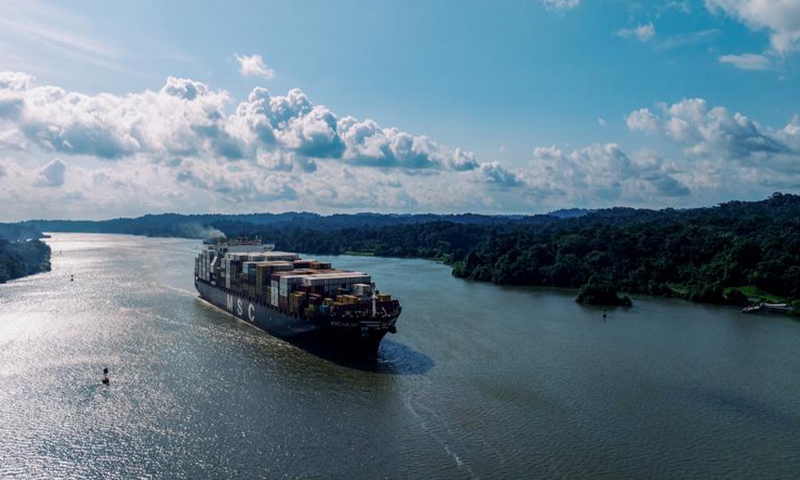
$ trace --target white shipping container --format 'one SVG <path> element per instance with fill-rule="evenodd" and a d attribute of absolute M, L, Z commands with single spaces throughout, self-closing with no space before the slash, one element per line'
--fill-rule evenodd
<path fill-rule="evenodd" d="M 277 307 L 278 305 L 279 287 L 279 282 L 272 279 L 271 284 L 271 291 L 270 302 L 273 306 Z"/>

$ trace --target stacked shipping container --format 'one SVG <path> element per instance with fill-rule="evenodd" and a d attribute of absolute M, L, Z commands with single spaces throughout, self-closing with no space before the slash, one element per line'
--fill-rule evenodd
<path fill-rule="evenodd" d="M 213 246 L 205 246 L 195 262 L 196 277 L 208 282 L 215 278 L 217 285 L 224 284 L 225 289 L 278 309 L 298 314 L 318 309 L 322 312 L 333 308 L 365 305 L 372 296 L 373 286 L 369 275 L 359 272 L 333 270 L 330 263 L 313 260 L 303 260 L 295 253 L 258 250 L 256 245 L 237 245 L 219 251 Z M 388 294 L 380 294 L 377 299 L 382 302 L 392 300 Z"/>

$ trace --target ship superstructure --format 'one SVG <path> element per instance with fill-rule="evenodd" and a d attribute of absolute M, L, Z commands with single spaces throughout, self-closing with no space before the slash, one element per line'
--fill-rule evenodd
<path fill-rule="evenodd" d="M 195 260 L 195 285 L 202 298 L 222 309 L 276 336 L 285 338 L 306 334 L 318 336 L 320 341 L 328 342 L 345 350 L 374 354 L 386 332 L 395 333 L 397 317 L 401 314 L 401 305 L 389 295 L 378 291 L 367 273 L 333 269 L 331 263 L 301 259 L 297 253 L 275 251 L 272 244 L 265 245 L 257 240 L 238 240 L 229 242 L 205 245 Z"/>

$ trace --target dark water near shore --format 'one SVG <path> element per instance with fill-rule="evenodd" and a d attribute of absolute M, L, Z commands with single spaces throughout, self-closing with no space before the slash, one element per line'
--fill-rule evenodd
<path fill-rule="evenodd" d="M 330 257 L 336 266 L 370 272 L 381 289 L 401 299 L 404 309 L 397 334 L 386 338 L 377 361 L 356 364 L 312 353 L 262 333 L 197 300 L 191 281 L 196 241 L 103 235 L 59 234 L 52 239 L 53 271 L 0 286 L 0 477 L 180 478 L 279 477 L 324 478 L 752 477 L 798 477 L 800 473 L 800 323 L 781 316 L 746 316 L 731 308 L 695 305 L 667 299 L 635 298 L 634 308 L 612 310 L 604 323 L 600 309 L 577 306 L 570 291 L 502 287 L 454 280 L 447 267 L 429 261 L 351 257 Z M 100 385 L 104 365 L 110 368 L 111 385 Z"/>

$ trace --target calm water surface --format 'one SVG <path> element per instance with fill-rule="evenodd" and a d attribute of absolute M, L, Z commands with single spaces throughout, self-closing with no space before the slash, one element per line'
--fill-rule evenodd
<path fill-rule="evenodd" d="M 264 334 L 198 300 L 192 286 L 197 241 L 104 235 L 58 234 L 51 239 L 53 271 L 0 286 L 0 477 L 179 478 L 282 477 L 390 478 L 689 477 L 798 477 L 800 473 L 800 323 L 781 316 L 745 316 L 730 308 L 700 306 L 665 299 L 635 298 L 634 308 L 611 310 L 605 322 L 600 309 L 577 306 L 570 291 L 503 287 L 454 280 L 448 267 L 427 261 L 352 257 L 325 258 L 340 267 L 368 271 L 381 289 L 401 299 L 404 309 L 397 334 L 386 338 L 376 361 L 356 364 L 305 350 Z M 110 368 L 111 386 L 100 384 L 104 365 Z"/>

